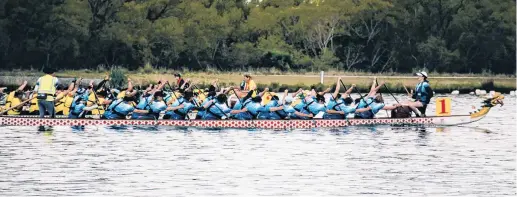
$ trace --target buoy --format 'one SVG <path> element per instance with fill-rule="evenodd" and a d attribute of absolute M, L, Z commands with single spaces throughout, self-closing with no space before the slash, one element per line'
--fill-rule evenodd
<path fill-rule="evenodd" d="M 453 95 L 459 95 L 460 91 L 459 93 L 459 90 L 455 90 L 450 93 Z"/>
<path fill-rule="evenodd" d="M 495 95 L 495 90 L 494 92 L 493 90 L 489 92 L 489 94 L 491 97 Z"/>
<path fill-rule="evenodd" d="M 475 92 L 476 95 L 486 95 L 487 94 L 486 90 L 482 90 L 476 89 Z"/>
<path fill-rule="evenodd" d="M 516 96 L 516 91 L 510 91 L 510 95 L 512 96 Z"/>
<path fill-rule="evenodd" d="M 476 94 L 473 92 L 468 93 L 471 95 L 472 95 Z"/>

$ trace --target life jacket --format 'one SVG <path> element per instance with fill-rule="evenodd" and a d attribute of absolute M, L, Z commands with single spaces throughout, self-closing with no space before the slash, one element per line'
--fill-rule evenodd
<path fill-rule="evenodd" d="M 55 85 L 58 79 L 48 74 L 40 78 L 38 88 L 38 94 L 42 94 L 53 95 L 56 93 L 56 89 Z"/>
<path fill-rule="evenodd" d="M 416 95 L 416 100 L 421 101 L 427 104 L 428 103 L 429 103 L 431 99 L 434 95 L 434 94 L 428 83 L 428 81 L 424 81 L 418 84 L 417 84 L 415 93 Z M 429 88 L 429 92 L 426 90 L 424 86 L 426 84 L 427 84 Z"/>

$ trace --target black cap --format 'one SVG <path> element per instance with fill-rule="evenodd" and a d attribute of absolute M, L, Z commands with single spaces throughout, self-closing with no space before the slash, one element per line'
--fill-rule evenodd
<path fill-rule="evenodd" d="M 178 73 L 175 73 L 174 76 L 176 77 L 180 77 L 182 76 Z"/>
<path fill-rule="evenodd" d="M 46 67 L 43 69 L 43 72 L 46 74 L 52 74 L 56 72 L 56 70 L 52 68 Z"/>
<path fill-rule="evenodd" d="M 318 95 L 320 94 L 316 95 L 316 99 L 317 101 L 321 101 L 325 102 L 325 97 L 322 95 Z"/>
<path fill-rule="evenodd" d="M 255 96 L 257 97 L 253 97 L 252 100 L 254 102 L 258 103 L 262 102 L 262 98 L 259 96 Z"/>
<path fill-rule="evenodd" d="M 193 97 L 193 93 L 189 91 L 188 91 L 186 92 L 185 92 L 183 96 L 185 98 L 183 99 L 189 100 Z"/>
<path fill-rule="evenodd" d="M 157 97 L 164 97 L 163 91 L 159 91 L 155 92 L 154 96 Z"/>
<path fill-rule="evenodd" d="M 227 96 L 224 94 L 219 94 L 216 99 L 218 103 L 225 103 L 227 100 Z"/>

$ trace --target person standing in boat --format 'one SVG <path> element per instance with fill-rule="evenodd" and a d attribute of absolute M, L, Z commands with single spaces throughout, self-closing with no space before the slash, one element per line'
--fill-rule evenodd
<path fill-rule="evenodd" d="M 407 106 L 411 108 L 415 113 L 417 117 L 425 116 L 425 111 L 426 113 L 427 106 L 430 102 L 430 101 L 433 96 L 433 90 L 432 90 L 428 80 L 428 74 L 425 72 L 418 72 L 420 73 L 416 73 L 418 80 L 419 83 L 415 86 L 415 91 L 411 90 L 411 93 L 409 93 L 409 96 L 414 99 L 416 100 L 414 101 L 406 101 L 403 105 L 403 106 Z"/>
<path fill-rule="evenodd" d="M 34 89 L 34 92 L 37 92 L 37 102 L 39 109 L 39 117 L 43 118 L 48 113 L 53 119 L 55 116 L 54 97 L 56 93 L 56 88 L 59 81 L 57 77 L 55 77 L 55 70 L 47 67 L 42 71 L 46 74 L 39 78 Z"/>

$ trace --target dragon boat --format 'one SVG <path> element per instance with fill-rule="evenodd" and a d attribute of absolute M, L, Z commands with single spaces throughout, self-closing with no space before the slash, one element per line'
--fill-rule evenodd
<path fill-rule="evenodd" d="M 42 125 L 49 126 L 144 126 L 161 126 L 184 127 L 190 127 L 208 129 L 223 129 L 227 128 L 240 129 L 250 129 L 254 128 L 261 129 L 302 129 L 325 128 L 337 128 L 351 126 L 386 125 L 417 125 L 433 127 L 434 126 L 449 126 L 462 125 L 478 121 L 485 117 L 489 112 L 491 108 L 499 104 L 503 105 L 504 96 L 499 94 L 482 102 L 483 106 L 467 115 L 434 116 L 422 117 L 398 118 L 351 119 L 321 119 L 299 120 L 202 120 L 134 120 L 130 119 L 114 120 L 96 119 L 92 118 L 82 119 L 76 119 L 56 118 L 52 119 L 46 118 L 39 118 L 32 116 L 0 116 L 0 126 L 38 126 Z"/>

